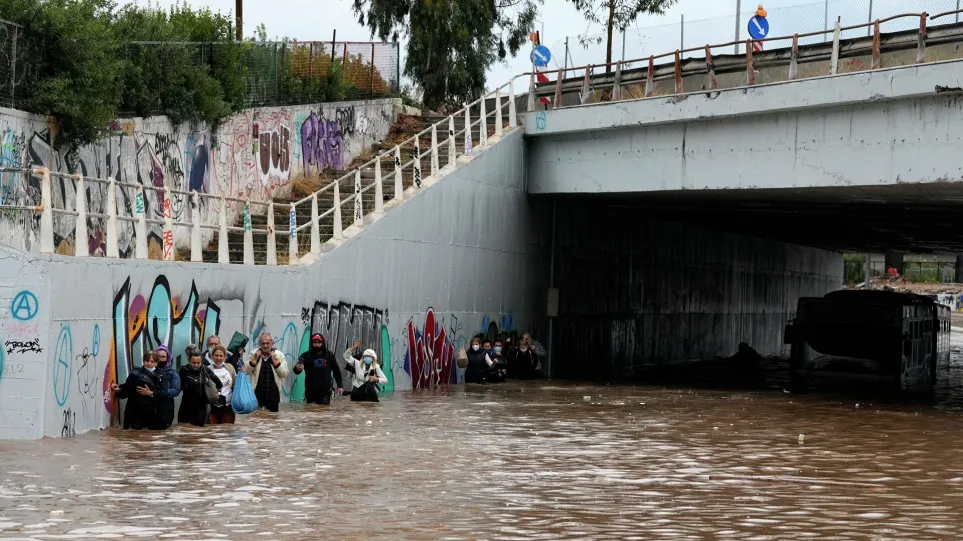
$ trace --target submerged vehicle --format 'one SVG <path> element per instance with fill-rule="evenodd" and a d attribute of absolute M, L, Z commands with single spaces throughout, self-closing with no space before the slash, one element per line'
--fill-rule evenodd
<path fill-rule="evenodd" d="M 948 368 L 950 347 L 950 308 L 924 296 L 890 291 L 866 290 L 839 290 L 820 297 L 803 297 L 798 300 L 796 317 L 786 325 L 783 342 L 791 345 L 791 385 L 795 388 L 805 388 L 816 382 L 860 382 L 894 390 L 915 391 L 932 391 L 938 368 Z"/>

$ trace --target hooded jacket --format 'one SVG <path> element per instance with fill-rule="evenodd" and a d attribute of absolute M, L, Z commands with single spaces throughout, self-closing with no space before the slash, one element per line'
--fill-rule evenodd
<path fill-rule="evenodd" d="M 311 348 L 299 356 L 298 363 L 293 370 L 295 375 L 305 372 L 305 390 L 306 398 L 310 399 L 316 396 L 331 392 L 330 381 L 333 374 L 337 388 L 343 388 L 342 376 L 341 371 L 336 362 L 334 355 L 327 348 L 322 338 L 322 345 L 319 349 Z"/>
<path fill-rule="evenodd" d="M 371 356 L 374 360 L 370 366 L 366 366 L 362 360 L 354 358 L 352 354 L 352 349 L 349 348 L 344 352 L 343 357 L 346 362 L 346 366 L 350 367 L 349 371 L 353 371 L 352 384 L 352 389 L 360 387 L 364 384 L 372 371 L 378 378 L 378 382 L 381 386 L 387 384 L 387 379 L 378 363 L 376 353 L 370 349 L 365 350 L 362 356 Z"/>

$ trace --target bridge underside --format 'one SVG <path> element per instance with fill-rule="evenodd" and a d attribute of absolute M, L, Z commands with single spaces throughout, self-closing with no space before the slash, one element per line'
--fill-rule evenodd
<path fill-rule="evenodd" d="M 565 200 L 606 206 L 613 212 L 625 212 L 636 216 L 676 222 L 760 238 L 844 252 L 963 253 L 963 181 L 925 184 L 905 184 L 865 187 L 710 190 L 692 190 L 648 193 L 588 194 L 560 197 Z"/>

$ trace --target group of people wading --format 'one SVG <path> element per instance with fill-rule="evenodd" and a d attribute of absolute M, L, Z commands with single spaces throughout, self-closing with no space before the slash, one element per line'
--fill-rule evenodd
<path fill-rule="evenodd" d="M 246 358 L 242 348 L 235 353 L 228 351 L 217 336 L 210 336 L 205 353 L 192 344 L 185 350 L 187 364 L 175 372 L 170 349 L 162 345 L 144 354 L 142 366 L 133 369 L 124 383 L 110 386 L 116 397 L 127 400 L 123 422 L 124 428 L 164 430 L 172 426 L 175 416 L 175 397 L 182 395 L 176 418 L 179 423 L 201 426 L 208 424 L 234 424 L 236 417 L 232 402 L 240 371 L 247 375 L 259 408 L 277 413 L 280 404 L 282 383 L 289 373 L 288 363 L 283 353 L 274 348 L 274 340 L 268 332 L 259 336 L 258 348 Z M 500 383 L 507 378 L 534 379 L 539 368 L 539 356 L 531 336 L 525 333 L 516 347 L 504 336 L 492 341 L 479 336 L 472 339 L 469 350 L 459 352 L 459 363 L 465 370 L 465 382 L 471 384 Z M 329 405 L 333 394 L 343 395 L 344 391 L 341 369 L 322 335 L 316 333 L 311 336 L 309 349 L 301 354 L 293 368 L 294 375 L 304 373 L 305 401 L 310 404 Z M 360 340 L 343 352 L 344 368 L 351 376 L 350 400 L 378 402 L 379 386 L 387 384 L 387 378 L 379 365 L 376 353 L 369 348 L 359 354 Z"/>
<path fill-rule="evenodd" d="M 123 422 L 124 428 L 163 430 L 171 427 L 175 417 L 175 398 L 181 394 L 181 402 L 176 416 L 178 422 L 201 426 L 208 424 L 234 424 L 236 417 L 232 404 L 233 392 L 238 381 L 237 373 L 242 370 L 248 377 L 259 407 L 275 413 L 280 407 L 282 382 L 288 376 L 289 368 L 284 354 L 273 347 L 273 337 L 268 333 L 261 333 L 257 349 L 245 359 L 243 348 L 234 355 L 224 347 L 216 335 L 208 339 L 208 350 L 203 352 L 192 344 L 185 350 L 188 363 L 178 371 L 174 371 L 170 349 L 163 345 L 144 354 L 141 366 L 133 369 L 123 385 L 113 384 L 111 388 L 117 398 L 127 399 Z M 322 335 L 314 333 L 311 337 L 311 347 L 301 355 L 293 368 L 295 374 L 305 373 L 305 398 L 307 403 L 330 404 L 332 392 L 343 394 L 342 374 Z M 378 362 L 376 353 L 371 348 L 358 355 L 360 340 L 342 354 L 346 369 L 352 376 L 351 399 L 355 401 L 378 401 L 378 385 L 386 385 L 387 379 Z M 330 386 L 333 378 L 336 387 Z"/>

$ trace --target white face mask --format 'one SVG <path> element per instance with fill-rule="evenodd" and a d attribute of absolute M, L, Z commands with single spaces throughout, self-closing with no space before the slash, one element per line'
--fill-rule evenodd
<path fill-rule="evenodd" d="M 156 367 L 156 366 L 154 367 L 144 367 L 146 370 L 152 373 L 155 371 Z"/>
<path fill-rule="evenodd" d="M 477 344 L 473 344 L 471 347 L 473 351 L 478 351 L 480 348 L 481 347 Z"/>
<path fill-rule="evenodd" d="M 526 346 L 522 346 L 518 349 L 520 349 L 520 351 L 527 351 L 528 347 Z"/>

